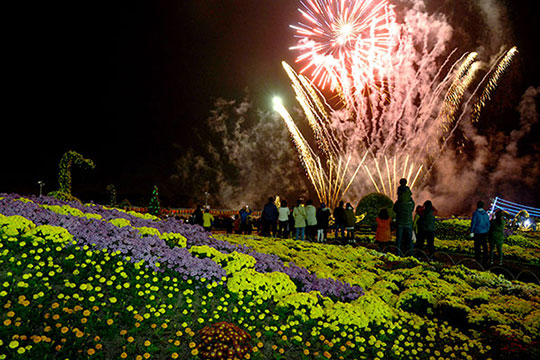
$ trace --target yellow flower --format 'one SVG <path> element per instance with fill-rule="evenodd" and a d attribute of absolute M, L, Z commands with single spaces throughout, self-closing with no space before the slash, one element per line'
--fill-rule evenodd
<path fill-rule="evenodd" d="M 307 355 L 305 356 L 309 355 L 309 350 L 308 349 L 304 349 L 303 353 L 305 354 L 303 355 Z"/>
<path fill-rule="evenodd" d="M 134 338 L 131 336 L 127 338 L 127 341 L 130 343 L 134 341 Z"/>
<path fill-rule="evenodd" d="M 9 343 L 9 347 L 13 349 L 19 346 L 19 342 L 15 340 L 14 340 Z"/>
<path fill-rule="evenodd" d="M 146 352 L 146 353 L 143 354 L 143 357 L 146 359 L 150 358 L 151 355 L 150 354 Z"/>
<path fill-rule="evenodd" d="M 174 351 L 171 355 L 172 359 L 177 359 L 179 356 L 179 354 L 175 352 Z"/>
<path fill-rule="evenodd" d="M 107 322 L 108 325 L 112 325 L 114 322 L 114 320 L 112 319 L 108 319 Z"/>
<path fill-rule="evenodd" d="M 190 342 L 189 345 L 190 348 L 193 348 L 197 345 L 193 342 Z"/>
<path fill-rule="evenodd" d="M 95 350 L 92 348 L 91 348 L 87 350 L 88 355 L 92 355 L 95 354 Z"/>
<path fill-rule="evenodd" d="M 191 352 L 191 354 L 195 356 L 196 355 L 198 354 L 198 349 L 193 349 Z"/>
<path fill-rule="evenodd" d="M 122 352 L 120 356 L 122 359 L 128 358 L 127 357 L 127 353 L 126 352 Z"/>
<path fill-rule="evenodd" d="M 148 340 L 147 339 L 144 343 L 145 344 L 143 345 L 147 347 L 151 345 L 151 342 Z"/>

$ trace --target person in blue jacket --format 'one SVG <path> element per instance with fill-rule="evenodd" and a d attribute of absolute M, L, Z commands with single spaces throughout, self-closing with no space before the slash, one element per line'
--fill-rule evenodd
<path fill-rule="evenodd" d="M 475 259 L 480 262 L 481 260 L 483 264 L 487 264 L 488 256 L 488 247 L 487 243 L 490 226 L 490 221 L 489 216 L 485 210 L 483 201 L 478 201 L 476 210 L 473 214 L 471 222 L 470 237 L 473 238 L 474 242 Z"/>

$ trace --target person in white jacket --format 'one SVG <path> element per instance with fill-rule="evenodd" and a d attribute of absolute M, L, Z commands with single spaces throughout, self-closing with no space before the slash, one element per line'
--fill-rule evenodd
<path fill-rule="evenodd" d="M 317 221 L 316 214 L 316 208 L 313 204 L 312 200 L 307 200 L 305 209 L 306 209 L 307 222 L 307 226 L 306 231 L 308 240 L 313 241 L 315 238 Z"/>
<path fill-rule="evenodd" d="M 280 204 L 280 208 L 278 210 L 278 233 L 280 237 L 284 238 L 288 238 L 289 230 L 289 220 L 290 210 L 287 205 L 287 201 L 286 200 L 282 200 Z"/>

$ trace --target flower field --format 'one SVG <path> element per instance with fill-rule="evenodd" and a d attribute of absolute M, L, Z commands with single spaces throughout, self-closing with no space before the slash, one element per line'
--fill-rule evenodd
<path fill-rule="evenodd" d="M 199 227 L 93 204 L 67 203 L 48 197 L 25 198 L 12 194 L 0 194 L 0 359 L 63 359 L 67 358 L 126 359 L 236 359 L 522 359 L 539 358 L 540 286 L 505 280 L 489 272 L 480 272 L 460 266 L 451 267 L 383 254 L 368 249 L 236 235 L 211 237 Z"/>

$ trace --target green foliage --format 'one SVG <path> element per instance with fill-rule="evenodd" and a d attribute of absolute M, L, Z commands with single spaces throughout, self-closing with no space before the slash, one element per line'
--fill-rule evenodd
<path fill-rule="evenodd" d="M 79 201 L 77 198 L 73 196 L 71 192 L 72 186 L 71 165 L 74 164 L 82 168 L 94 169 L 95 165 L 93 161 L 85 158 L 80 154 L 72 150 L 70 150 L 63 155 L 59 164 L 59 174 L 58 178 L 59 184 L 59 190 L 49 193 L 49 196 L 53 196 L 62 201 Z"/>
<path fill-rule="evenodd" d="M 468 240 L 470 232 L 470 220 L 449 219 L 436 222 L 435 233 L 437 238 L 443 240 Z"/>
<path fill-rule="evenodd" d="M 366 216 L 362 222 L 362 224 L 366 224 L 372 226 L 376 226 L 376 218 L 379 212 L 383 208 L 387 208 L 391 217 L 394 217 L 393 206 L 393 201 L 387 196 L 383 194 L 377 193 L 372 193 L 363 197 L 359 202 L 356 208 L 356 216 L 366 213 Z"/>
<path fill-rule="evenodd" d="M 540 241 L 537 240 L 532 237 L 524 236 L 519 234 L 516 234 L 508 236 L 505 242 L 509 245 L 514 245 L 519 246 L 525 248 L 533 248 L 540 249 Z"/>
<path fill-rule="evenodd" d="M 151 199 L 148 207 L 148 211 L 151 215 L 158 216 L 160 212 L 160 202 L 159 197 L 158 188 L 155 184 L 154 186 Z"/>

